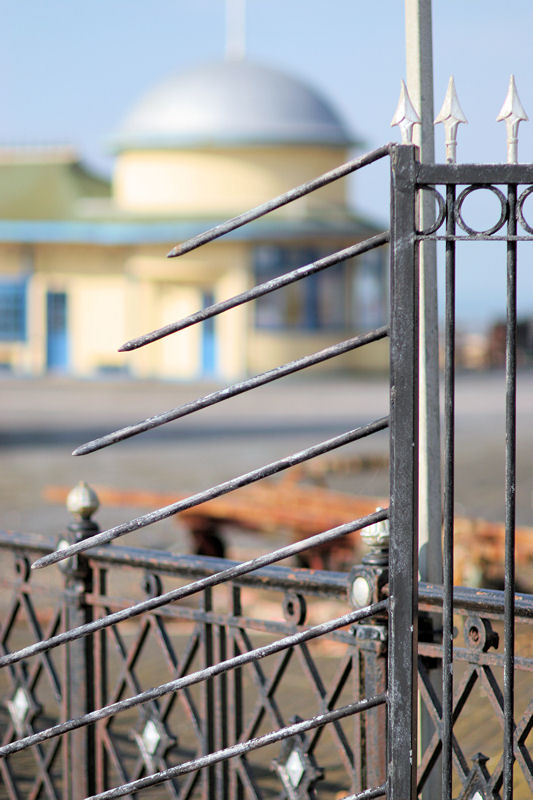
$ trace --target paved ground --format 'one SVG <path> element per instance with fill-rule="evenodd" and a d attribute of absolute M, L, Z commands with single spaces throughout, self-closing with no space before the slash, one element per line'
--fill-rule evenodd
<path fill-rule="evenodd" d="M 65 509 L 45 503 L 41 495 L 47 484 L 72 486 L 79 480 L 125 489 L 146 489 L 180 493 L 201 489 L 380 416 L 387 412 L 387 384 L 381 379 L 346 378 L 290 379 L 261 389 L 100 452 L 75 459 L 69 454 L 76 445 L 114 429 L 176 406 L 215 388 L 214 384 L 189 384 L 122 381 L 89 382 L 63 378 L 24 379 L 2 378 L 0 384 L 2 474 L 0 482 L 0 524 L 1 528 L 50 534 L 58 532 L 68 520 Z M 457 376 L 457 427 L 456 512 L 503 520 L 504 376 L 498 372 Z M 532 494 L 533 476 L 533 374 L 525 373 L 519 378 L 518 475 L 518 523 L 533 524 Z M 344 475 L 334 481 L 335 487 L 356 493 L 379 495 L 387 490 L 387 470 L 372 469 L 369 473 Z M 183 549 L 183 537 L 172 522 L 167 521 L 128 537 L 128 543 L 139 544 L 150 538 L 150 546 Z M 387 439 L 382 435 L 375 440 L 364 440 L 341 452 L 345 456 L 371 452 L 387 453 Z M 128 510 L 106 508 L 99 511 L 99 523 L 107 527 L 128 517 Z"/>
<path fill-rule="evenodd" d="M 70 451 L 80 443 L 115 428 L 175 406 L 209 390 L 213 386 L 105 381 L 97 383 L 61 379 L 17 380 L 3 378 L 0 383 L 2 473 L 0 483 L 0 527 L 55 535 L 68 520 L 64 508 L 45 504 L 40 495 L 49 484 L 71 485 L 81 479 L 120 488 L 143 488 L 178 493 L 197 490 L 387 413 L 387 382 L 373 379 L 292 380 L 235 400 L 139 438 L 82 458 L 71 458 Z M 499 372 L 481 375 L 459 375 L 457 383 L 457 435 L 456 512 L 503 519 L 504 378 Z M 519 379 L 518 474 L 518 521 L 533 525 L 532 495 L 533 471 L 533 374 L 523 374 Z M 499 753 L 501 732 L 487 699 L 476 695 L 475 718 L 470 705 L 456 726 L 467 753 Z M 168 521 L 127 537 L 122 542 L 182 550 L 186 544 L 184 534 Z M 336 487 L 360 493 L 381 494 L 386 488 L 386 470 L 374 468 L 368 472 L 343 475 L 335 480 Z M 97 516 L 101 525 L 106 527 L 137 513 L 137 509 L 102 509 Z M 385 436 L 352 446 L 350 453 L 386 453 L 387 441 Z M 529 789 L 522 784 L 515 797 L 530 797 Z"/>

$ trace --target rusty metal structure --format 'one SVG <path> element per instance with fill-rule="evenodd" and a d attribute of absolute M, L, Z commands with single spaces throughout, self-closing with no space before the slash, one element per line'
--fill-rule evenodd
<path fill-rule="evenodd" d="M 13 572 L 2 576 L 13 596 L 0 632 L 5 724 L 0 753 L 0 775 L 7 798 L 106 798 L 144 796 L 184 798 L 334 798 L 404 800 L 417 797 L 435 771 L 441 775 L 443 800 L 512 799 L 520 775 L 529 797 L 533 786 L 533 765 L 527 741 L 533 727 L 531 690 L 515 702 L 520 676 L 533 670 L 531 652 L 517 653 L 519 629 L 533 621 L 533 596 L 516 596 L 514 572 L 515 413 L 516 367 L 515 359 L 517 242 L 533 238 L 523 205 L 533 190 L 533 165 L 421 165 L 414 145 L 387 145 L 173 249 L 172 257 L 187 252 L 381 158 L 391 159 L 391 229 L 125 344 L 125 351 L 145 345 L 374 248 L 390 244 L 390 324 L 88 443 L 76 452 L 91 452 L 386 336 L 390 347 L 390 414 L 102 532 L 91 520 L 91 498 L 79 502 L 80 521 L 70 526 L 68 537 L 47 546 L 30 537 L 1 534 L 0 547 L 11 552 Z M 508 302 L 506 375 L 506 564 L 504 592 L 453 587 L 455 256 L 457 240 L 503 240 L 507 246 Z M 389 430 L 390 488 L 389 507 L 242 563 L 174 555 L 107 544 L 127 534 L 385 429 Z M 418 246 L 427 238 L 445 241 L 446 261 L 445 474 L 444 575 L 442 587 L 418 582 L 417 545 Z M 370 543 L 370 551 L 349 574 L 294 569 L 276 563 L 360 529 Z M 469 752 L 458 732 L 478 685 L 482 687 L 499 730 L 494 754 Z M 487 189 L 498 198 L 502 212 L 495 226 L 476 232 L 463 218 L 463 201 L 474 192 Z M 415 215 L 419 193 L 430 192 L 438 205 L 434 223 L 421 231 Z M 434 728 L 428 743 L 417 744 L 418 703 L 426 708 Z M 465 643 L 458 643 L 458 619 L 464 619 Z M 50 614 L 43 618 L 44 597 L 49 597 Z M 153 666 L 140 667 L 147 655 Z"/>

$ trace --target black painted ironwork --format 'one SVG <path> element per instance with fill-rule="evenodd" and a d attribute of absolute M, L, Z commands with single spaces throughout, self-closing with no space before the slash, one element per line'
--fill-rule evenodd
<path fill-rule="evenodd" d="M 12 699 L 21 685 L 32 711 L 5 709 L 5 714 L 24 718 L 17 730 L 7 724 L 0 750 L 2 777 L 10 776 L 13 796 L 25 796 L 27 775 L 20 766 L 25 755 L 42 752 L 43 763 L 78 740 L 78 747 L 91 746 L 93 792 L 141 781 L 145 786 L 162 782 L 170 797 L 192 797 L 197 789 L 207 797 L 215 790 L 225 797 L 268 792 L 278 785 L 282 773 L 310 796 L 323 767 L 326 796 L 353 791 L 359 796 L 372 772 L 381 787 L 385 776 L 384 757 L 367 766 L 366 752 L 384 733 L 387 598 L 383 598 L 385 566 L 373 568 L 373 584 L 382 599 L 366 608 L 349 610 L 353 575 L 268 566 L 243 574 L 240 564 L 206 557 L 183 556 L 125 547 L 100 548 L 83 557 L 85 591 L 78 594 L 81 612 L 97 621 L 120 609 L 168 594 L 172 586 L 197 586 L 196 596 L 186 604 L 166 603 L 93 632 L 90 637 L 76 639 L 74 645 L 92 643 L 74 663 L 94 673 L 93 708 L 71 720 L 58 706 L 51 727 L 50 702 L 32 682 L 17 683 L 18 669 L 30 662 L 38 672 L 55 657 L 62 662 L 65 648 L 44 650 L 29 661 L 14 661 L 3 671 L 10 685 L 5 695 Z M 1 637 L 2 651 L 12 650 L 17 632 L 25 628 L 20 609 L 35 606 L 31 619 L 52 609 L 53 630 L 58 628 L 70 577 L 58 574 L 52 590 L 41 586 L 29 566 L 32 559 L 53 547 L 24 535 L 0 535 L 0 543 L 5 555 L 4 588 L 13 591 L 15 611 Z M 252 751 L 268 742 L 285 742 L 275 766 L 272 754 L 252 759 Z M 71 750 L 75 779 L 87 765 L 86 756 Z M 71 671 L 68 667 L 57 679 L 57 698 L 68 689 Z M 57 797 L 64 791 L 60 770 L 47 777 Z M 41 640 L 47 633 L 35 622 L 32 637 Z M 205 765 L 200 778 L 190 773 L 195 763 Z M 81 780 L 72 796 L 88 796 Z M 222 570 L 234 575 L 233 579 L 215 582 Z M 300 722 L 291 718 L 296 709 L 308 715 Z M 266 602 L 273 611 L 271 620 L 262 617 Z M 348 727 L 340 720 L 357 713 Z M 13 551 L 13 571 L 9 576 L 9 553 Z M 324 733 L 323 724 L 329 720 L 332 732 Z M 337 618 L 331 615 L 332 606 L 340 612 Z"/>
<path fill-rule="evenodd" d="M 524 206 L 533 188 L 533 165 L 421 165 L 414 147 L 390 145 L 352 162 L 174 248 L 172 256 L 180 255 L 380 158 L 391 156 L 391 228 L 380 234 L 125 344 L 123 350 L 135 349 L 361 253 L 390 243 L 390 324 L 93 440 L 75 451 L 78 456 L 108 446 L 386 336 L 390 339 L 390 414 L 104 532 L 88 519 L 71 526 L 65 541 L 48 545 L 29 536 L 0 534 L 0 550 L 13 552 L 12 573 L 6 566 L 0 579 L 12 598 L 0 631 L 3 735 L 0 745 L 0 777 L 6 798 L 64 798 L 142 796 L 142 790 L 159 785 L 160 796 L 230 800 L 278 796 L 300 800 L 318 796 L 356 800 L 378 797 L 413 800 L 442 761 L 442 800 L 512 800 L 518 762 L 527 791 L 533 791 L 533 766 L 528 739 L 533 729 L 533 701 L 517 707 L 515 685 L 533 670 L 530 652 L 516 653 L 515 626 L 533 622 L 533 597 L 515 594 L 516 291 L 517 241 L 533 239 Z M 455 246 L 460 241 L 507 241 L 506 456 L 506 531 L 504 592 L 454 587 Z M 389 430 L 390 506 L 241 564 L 219 559 L 175 555 L 106 544 L 140 528 L 384 429 Z M 418 351 L 418 245 L 427 238 L 446 242 L 444 586 L 417 583 Z M 382 543 L 348 574 L 292 569 L 277 562 L 356 531 L 389 522 L 390 552 Z M 500 733 L 500 756 L 466 752 L 462 728 L 468 708 L 479 701 L 479 686 L 492 707 Z M 486 188 L 499 199 L 498 221 L 478 232 L 463 217 L 466 197 Z M 436 221 L 425 232 L 417 229 L 415 206 L 421 191 L 431 192 L 437 204 Z M 417 752 L 417 703 L 423 703 L 435 728 L 423 752 Z M 435 667 L 443 667 L 442 695 L 429 676 Z M 464 646 L 456 637 L 459 618 L 464 628 Z"/>
<path fill-rule="evenodd" d="M 429 679 L 427 659 L 421 658 L 418 665 L 421 695 L 435 726 L 433 738 L 421 758 L 419 769 L 419 789 L 423 786 L 438 757 L 442 753 L 442 799 L 449 800 L 453 797 L 461 800 L 528 797 L 533 790 L 533 764 L 526 741 L 533 726 L 530 691 L 527 707 L 517 713 L 515 683 L 522 671 L 532 671 L 533 663 L 527 655 L 515 655 L 515 629 L 517 622 L 527 622 L 530 599 L 523 605 L 516 593 L 515 562 L 516 416 L 517 250 L 518 241 L 532 241 L 532 231 L 523 212 L 525 201 L 532 191 L 533 169 L 531 165 L 421 165 L 417 166 L 416 189 L 432 192 L 437 204 L 436 222 L 427 231 L 417 231 L 417 241 L 432 239 L 445 242 L 445 368 L 444 372 L 445 418 L 444 538 L 443 542 L 444 580 L 442 595 L 437 603 L 435 594 L 425 608 L 434 611 L 437 604 L 442 615 L 442 642 L 437 645 L 420 644 L 420 654 L 437 658 L 433 665 L 442 664 L 442 698 L 436 694 Z M 505 548 L 504 591 L 500 593 L 478 592 L 477 601 L 465 608 L 453 587 L 454 563 L 455 362 L 456 244 L 462 241 L 504 241 L 507 249 L 507 302 L 505 372 L 505 468 Z M 490 759 L 481 752 L 465 754 L 458 732 L 468 712 L 473 713 L 481 701 L 473 699 L 479 684 L 492 706 L 497 729 Z M 499 207 L 493 224 L 480 231 L 465 221 L 463 205 L 467 197 L 486 190 L 496 197 Z M 457 645 L 457 614 L 463 615 L 465 647 Z M 500 620 L 502 632 L 500 638 L 491 628 L 490 619 Z M 497 612 L 493 604 L 498 597 Z M 514 763 L 521 767 L 519 775 Z"/>

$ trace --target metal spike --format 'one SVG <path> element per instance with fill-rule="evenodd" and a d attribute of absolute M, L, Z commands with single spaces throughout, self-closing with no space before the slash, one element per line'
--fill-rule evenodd
<path fill-rule="evenodd" d="M 391 122 L 391 126 L 397 126 L 400 128 L 402 144 L 412 144 L 413 130 L 414 125 L 421 124 L 420 118 L 413 106 L 411 102 L 405 82 L 402 79 L 399 101 Z"/>
<path fill-rule="evenodd" d="M 514 75 L 511 73 L 507 94 L 501 109 L 497 117 L 497 121 L 505 121 L 507 132 L 507 163 L 517 163 L 518 147 L 518 128 L 521 121 L 528 121 L 528 117 L 522 105 L 516 88 Z"/>
<path fill-rule="evenodd" d="M 460 105 L 457 95 L 453 75 L 449 80 L 448 87 L 442 107 L 439 113 L 435 119 L 434 124 L 443 123 L 445 130 L 446 162 L 450 163 L 455 163 L 456 159 L 457 133 L 458 124 L 468 122 Z"/>

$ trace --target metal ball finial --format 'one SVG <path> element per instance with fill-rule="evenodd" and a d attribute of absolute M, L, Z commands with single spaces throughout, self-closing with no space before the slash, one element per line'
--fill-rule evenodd
<path fill-rule="evenodd" d="M 66 504 L 67 510 L 76 517 L 86 520 L 90 519 L 99 507 L 100 503 L 97 494 L 88 483 L 84 481 L 80 481 L 69 493 L 67 497 Z"/>
<path fill-rule="evenodd" d="M 389 519 L 385 519 L 363 528 L 360 533 L 361 538 L 368 547 L 380 550 L 384 550 L 388 549 L 390 537 Z M 381 507 L 377 507 L 376 511 L 382 511 Z"/>

